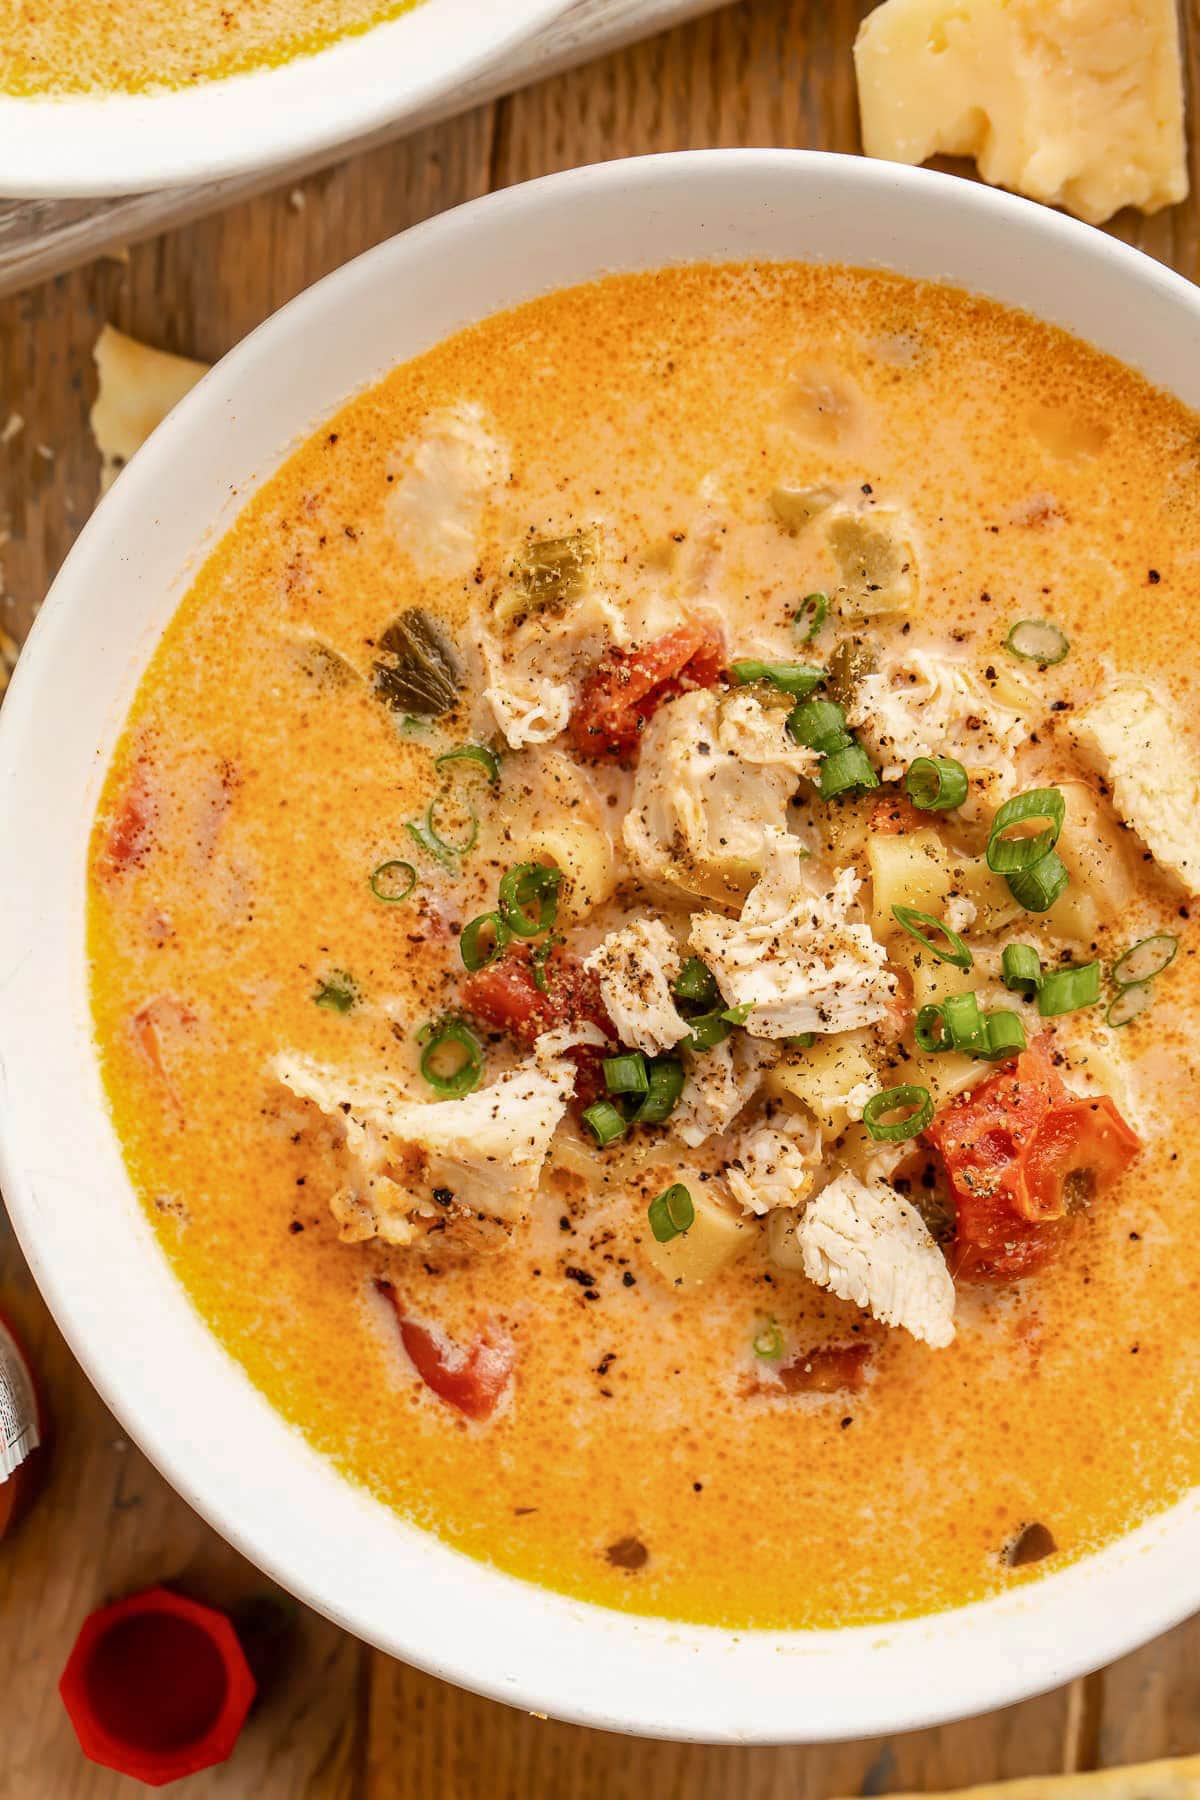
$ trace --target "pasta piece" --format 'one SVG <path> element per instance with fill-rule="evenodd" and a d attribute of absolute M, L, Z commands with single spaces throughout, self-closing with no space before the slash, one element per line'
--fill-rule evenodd
<path fill-rule="evenodd" d="M 855 618 L 868 619 L 887 613 L 913 611 L 919 596 L 918 570 L 911 519 L 898 509 L 881 507 L 866 514 L 841 507 L 828 516 L 827 537 L 841 576 L 837 593 L 842 609 Z"/>
<path fill-rule="evenodd" d="M 208 364 L 152 348 L 105 324 L 92 350 L 98 378 L 97 395 L 88 420 L 101 458 L 100 492 L 105 493 L 127 462 L 173 408 L 208 370 Z"/>

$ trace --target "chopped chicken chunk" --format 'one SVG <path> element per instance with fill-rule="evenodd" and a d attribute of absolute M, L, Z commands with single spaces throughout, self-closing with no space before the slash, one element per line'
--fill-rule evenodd
<path fill-rule="evenodd" d="M 793 1127 L 789 1135 L 770 1124 L 758 1125 L 744 1135 L 734 1156 L 722 1171 L 731 1194 L 745 1210 L 762 1216 L 777 1208 L 792 1208 L 802 1204 L 812 1188 L 821 1156 L 819 1136 L 811 1123 L 805 1128 L 797 1114 L 789 1123 Z"/>
<path fill-rule="evenodd" d="M 849 918 L 861 883 L 852 869 L 842 870 L 829 893 L 814 893 L 803 878 L 804 848 L 794 838 L 780 837 L 768 841 L 764 870 L 736 922 L 708 912 L 694 918 L 689 942 L 711 969 L 728 1007 L 750 1007 L 744 1021 L 748 1033 L 775 1039 L 807 1032 L 838 1033 L 877 1023 L 884 1018 L 895 991 L 895 978 L 888 972 L 886 952 L 866 924 Z"/>
<path fill-rule="evenodd" d="M 508 1229 L 528 1215 L 551 1139 L 572 1092 L 576 1070 L 551 1046 L 539 1039 L 534 1060 L 502 1073 L 493 1083 L 461 1098 L 438 1102 L 410 1101 L 392 1078 L 354 1075 L 291 1051 L 278 1054 L 270 1065 L 276 1080 L 324 1113 L 344 1144 L 352 1178 L 330 1203 L 347 1242 L 376 1238 L 406 1246 L 434 1224 L 469 1217 Z"/>
<path fill-rule="evenodd" d="M 916 1210 L 881 1180 L 867 1184 L 845 1171 L 826 1186 L 809 1205 L 795 1232 L 807 1278 L 855 1305 L 868 1310 L 885 1324 L 904 1328 L 936 1349 L 949 1345 L 954 1337 L 955 1287 L 944 1259 Z"/>
<path fill-rule="evenodd" d="M 679 951 L 667 926 L 657 918 L 638 919 L 610 934 L 585 960 L 584 968 L 598 975 L 603 1002 L 621 1041 L 651 1056 L 663 1053 L 688 1035 L 689 1027 L 675 1008 L 670 986 L 682 966 Z"/>
<path fill-rule="evenodd" d="M 463 576 L 473 568 L 478 555 L 477 528 L 485 500 L 507 477 L 507 450 L 489 428 L 487 416 L 478 402 L 463 402 L 432 412 L 420 434 L 403 445 L 388 467 L 393 480 L 387 499 L 387 520 L 400 545 L 422 572 L 447 576 Z"/>
<path fill-rule="evenodd" d="M 744 893 L 762 865 L 766 841 L 786 829 L 787 807 L 801 776 L 813 774 L 819 760 L 813 752 L 796 744 L 787 731 L 788 706 L 767 706 L 751 691 L 724 696 L 705 690 L 688 693 L 658 710 L 643 739 L 631 806 L 624 825 L 624 843 L 636 871 L 644 878 L 717 899 Z"/>
<path fill-rule="evenodd" d="M 1200 893 L 1200 769 L 1179 728 L 1163 704 L 1144 687 L 1132 683 L 1116 686 L 1099 700 L 1080 710 L 1068 726 L 1081 757 L 1110 782 L 1115 810 L 1140 837 L 1158 863 L 1175 874 L 1192 895 Z"/>
<path fill-rule="evenodd" d="M 847 718 L 881 767 L 883 781 L 898 780 L 912 761 L 920 755 L 950 755 L 972 767 L 984 766 L 1010 774 L 1015 748 L 1028 736 L 1028 723 L 1021 712 L 1004 705 L 988 693 L 969 668 L 918 649 L 906 649 L 875 672 L 861 676 Z"/>
<path fill-rule="evenodd" d="M 774 1059 L 774 1052 L 741 1032 L 722 1041 L 710 1050 L 687 1056 L 687 1076 L 683 1092 L 669 1120 L 674 1133 L 692 1149 L 727 1130 L 761 1084 L 767 1063 Z"/>

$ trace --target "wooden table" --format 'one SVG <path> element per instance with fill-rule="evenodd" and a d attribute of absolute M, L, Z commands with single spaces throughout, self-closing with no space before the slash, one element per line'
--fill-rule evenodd
<path fill-rule="evenodd" d="M 56 1695 L 56 1678 L 81 1617 L 104 1598 L 161 1578 L 235 1608 L 273 1672 L 232 1763 L 188 1782 L 189 1794 L 292 1800 L 641 1800 L 817 1800 L 1103 1765 L 1200 1749 L 1200 1620 L 1071 1688 L 973 1722 L 876 1742 L 814 1750 L 737 1750 L 642 1744 L 524 1716 L 462 1694 L 370 1651 L 282 1595 L 199 1522 L 125 1439 L 73 1362 L 39 1299 L 0 1213 L 0 1299 L 19 1324 L 47 1385 L 59 1428 L 50 1488 L 19 1534 L 0 1548 L 0 1800 L 100 1800 L 133 1787 L 81 1760 Z M 25 423 L 0 449 L 0 623 L 18 640 L 95 499 L 99 466 L 86 424 L 93 392 L 92 343 L 105 320 L 162 347 L 212 360 L 297 291 L 367 246 L 439 210 L 516 180 L 615 155 L 710 145 L 859 147 L 849 48 L 867 0 L 744 0 L 741 5 L 305 180 L 302 189 L 255 199 L 0 304 L 0 428 L 13 412 Z M 1195 279 L 1200 275 L 1200 202 L 1150 220 L 1117 221 L 1118 230 Z M 1190 75 L 1195 93 L 1200 24 L 1189 7 Z"/>

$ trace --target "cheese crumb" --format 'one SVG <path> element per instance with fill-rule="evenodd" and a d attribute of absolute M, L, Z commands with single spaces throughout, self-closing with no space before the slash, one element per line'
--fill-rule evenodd
<path fill-rule="evenodd" d="M 1173 0 L 921 0 L 885 0 L 861 26 L 854 50 L 865 151 L 872 156 L 916 165 L 939 153 L 974 157 L 984 179 L 1100 224 L 1126 205 L 1151 213 L 1188 195 L 1180 46 Z"/>

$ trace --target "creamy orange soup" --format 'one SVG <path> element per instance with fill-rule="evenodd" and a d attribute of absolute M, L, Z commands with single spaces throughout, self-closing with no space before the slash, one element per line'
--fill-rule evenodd
<path fill-rule="evenodd" d="M 139 92 L 182 87 L 261 67 L 276 66 L 327 47 L 340 38 L 357 35 L 410 9 L 418 0 L 249 0 L 121 0 L 116 6 L 96 0 L 5 0 L 0 7 L 0 91 L 20 94 L 85 92 L 89 90 Z"/>
<path fill-rule="evenodd" d="M 912 1615 L 1000 1592 L 1106 1544 L 1185 1494 L 1199 1475 L 1195 1322 L 1200 1208 L 1194 1150 L 1198 781 L 1193 624 L 1200 426 L 1130 371 L 1061 333 L 964 293 L 845 268 L 694 267 L 608 280 L 544 298 L 458 335 L 353 401 L 266 483 L 207 562 L 151 660 L 108 777 L 92 843 L 90 945 L 96 1034 L 117 1133 L 164 1251 L 206 1322 L 277 1408 L 350 1478 L 451 1544 L 523 1577 L 615 1607 L 735 1626 L 826 1626 Z"/>

